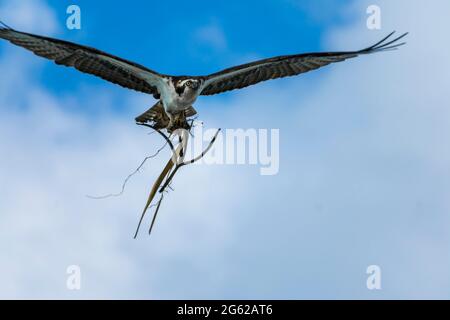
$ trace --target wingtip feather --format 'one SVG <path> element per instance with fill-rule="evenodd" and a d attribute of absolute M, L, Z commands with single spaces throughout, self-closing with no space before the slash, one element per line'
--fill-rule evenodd
<path fill-rule="evenodd" d="M 391 40 L 389 40 L 396 32 L 397 31 L 393 31 L 390 33 L 380 41 L 373 45 L 367 48 L 360 51 L 360 53 L 373 53 L 377 52 L 394 50 L 401 46 L 405 45 L 406 43 L 407 42 L 397 43 L 397 42 L 405 37 L 410 33 L 406 32 L 395 38 Z"/>

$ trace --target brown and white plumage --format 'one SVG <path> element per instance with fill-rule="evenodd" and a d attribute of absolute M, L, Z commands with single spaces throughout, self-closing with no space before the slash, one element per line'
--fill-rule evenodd
<path fill-rule="evenodd" d="M 141 123 L 152 123 L 155 129 L 163 129 L 168 127 L 170 120 L 165 111 L 162 102 L 158 101 L 155 105 L 139 116 L 135 118 L 136 122 Z M 196 110 L 193 107 L 187 108 L 182 116 L 186 119 L 194 116 L 197 114 Z"/>
<path fill-rule="evenodd" d="M 253 85 L 263 81 L 297 75 L 337 62 L 362 55 L 395 49 L 405 43 L 398 43 L 407 33 L 391 40 L 393 32 L 374 45 L 358 51 L 311 53 L 275 57 L 237 66 L 205 76 L 172 76 L 160 74 L 141 65 L 104 52 L 91 47 L 84 46 L 61 40 L 17 31 L 0 22 L 0 37 L 33 52 L 39 56 L 52 60 L 57 64 L 75 68 L 82 72 L 94 75 L 126 88 L 152 95 L 157 99 L 162 99 L 155 106 L 136 119 L 139 122 L 149 122 L 154 123 L 156 127 L 167 128 L 170 132 L 177 125 L 173 119 L 184 119 L 197 113 L 192 106 L 199 95 L 212 95 Z"/>

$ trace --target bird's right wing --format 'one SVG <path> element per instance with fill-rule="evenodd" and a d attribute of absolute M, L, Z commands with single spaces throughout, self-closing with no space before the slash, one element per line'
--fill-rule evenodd
<path fill-rule="evenodd" d="M 390 41 L 390 37 L 395 33 L 393 32 L 374 45 L 359 51 L 311 53 L 274 57 L 234 67 L 203 77 L 204 81 L 201 93 L 201 95 L 211 95 L 250 86 L 268 80 L 292 76 L 311 71 L 332 63 L 338 62 L 361 55 L 374 53 L 389 50 L 393 50 L 404 44 L 398 42 L 408 34 L 406 33 Z"/>
<path fill-rule="evenodd" d="M 94 75 L 108 81 L 130 89 L 153 95 L 156 97 L 160 94 L 162 84 L 162 80 L 164 76 L 141 65 L 112 55 L 93 48 L 61 40 L 17 31 L 0 22 L 0 38 L 7 40 L 14 44 L 29 50 L 39 56 L 52 60 L 57 64 L 69 67 L 73 67 L 82 72 Z"/>

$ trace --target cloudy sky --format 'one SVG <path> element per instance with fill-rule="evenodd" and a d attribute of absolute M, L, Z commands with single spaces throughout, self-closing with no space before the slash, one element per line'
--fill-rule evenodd
<path fill-rule="evenodd" d="M 221 96 L 200 98 L 196 106 L 207 128 L 253 128 L 280 129 L 280 174 L 262 177 L 257 166 L 195 166 L 186 168 L 175 178 L 174 191 L 167 195 L 153 235 L 131 239 L 151 184 L 170 154 L 166 150 L 131 181 L 122 197 L 99 201 L 86 198 L 86 194 L 101 194 L 118 191 L 124 178 L 161 145 L 162 139 L 135 125 L 133 118 L 154 103 L 152 97 L 132 92 L 70 69 L 60 67 L 4 42 L 0 44 L 0 298 L 85 298 L 210 299 L 219 298 L 310 299 L 450 298 L 450 107 L 449 103 L 450 69 L 448 36 L 450 4 L 447 0 L 426 1 L 299 1 L 295 0 L 228 2 L 195 1 L 147 2 L 129 0 L 126 6 L 104 1 L 77 0 L 82 12 L 82 30 L 66 29 L 66 9 L 73 1 L 49 0 L 0 0 L 0 19 L 18 29 L 87 44 L 143 64 L 166 74 L 204 74 L 257 58 L 308 51 L 358 49 L 373 43 L 391 31 L 409 31 L 408 44 L 399 51 L 359 58 L 295 78 L 274 81 Z M 373 3 L 381 8 L 382 30 L 368 30 L 366 8 Z M 381 290 L 366 289 L 366 268 L 374 264 L 381 268 Z M 67 290 L 67 267 L 73 265 L 81 267 L 81 291 Z"/>

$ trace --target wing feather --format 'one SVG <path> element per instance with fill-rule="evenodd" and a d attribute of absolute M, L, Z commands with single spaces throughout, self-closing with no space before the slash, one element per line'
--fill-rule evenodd
<path fill-rule="evenodd" d="M 267 80 L 292 76 L 311 71 L 333 63 L 339 62 L 365 54 L 370 54 L 383 51 L 394 50 L 406 43 L 398 43 L 400 39 L 405 37 L 407 33 L 388 41 L 394 33 L 394 31 L 380 41 L 370 47 L 358 51 L 313 53 L 283 56 L 266 59 L 234 67 L 204 77 L 204 82 L 201 95 L 211 95 L 242 88 Z"/>
<path fill-rule="evenodd" d="M 73 67 L 82 72 L 96 76 L 108 81 L 126 88 L 157 96 L 164 76 L 141 65 L 115 56 L 90 47 L 80 45 L 66 41 L 17 31 L 8 27 L 3 22 L 0 31 L 0 38 L 7 40 L 14 44 L 22 47 L 31 51 L 37 55 L 52 60 L 57 64 L 69 67 Z"/>

